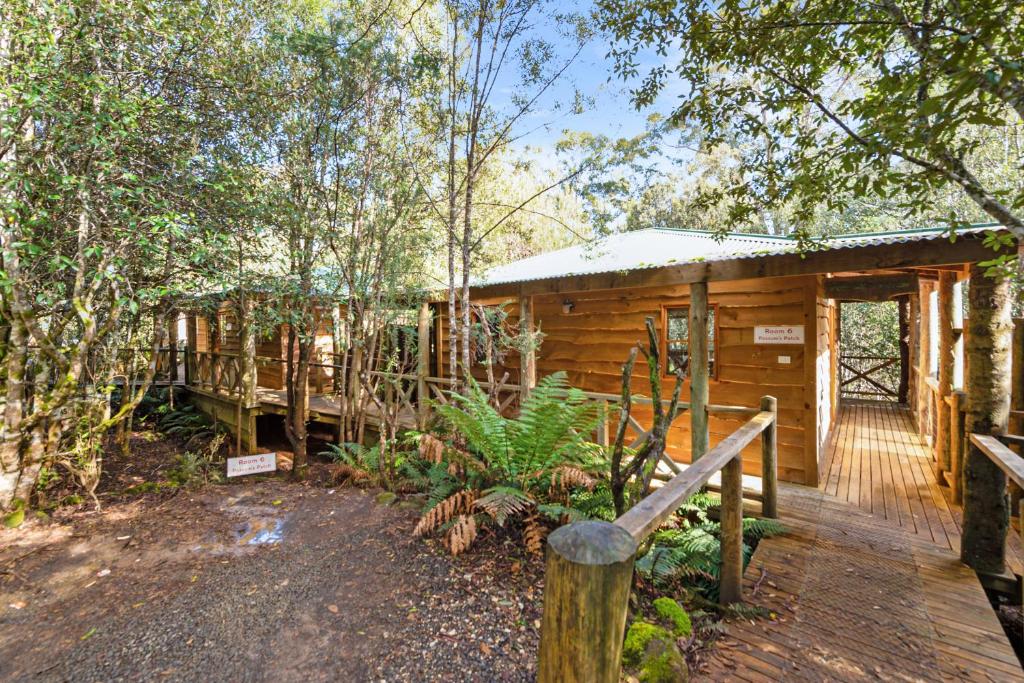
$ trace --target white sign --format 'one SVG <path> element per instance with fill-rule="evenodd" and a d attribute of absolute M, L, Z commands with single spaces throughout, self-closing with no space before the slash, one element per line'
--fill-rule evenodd
<path fill-rule="evenodd" d="M 272 472 L 276 470 L 276 453 L 268 453 L 264 454 L 257 454 L 227 459 L 227 476 L 231 477 L 266 472 Z"/>
<path fill-rule="evenodd" d="M 805 340 L 804 325 L 782 325 L 780 326 L 755 326 L 754 340 L 755 344 L 803 344 Z"/>

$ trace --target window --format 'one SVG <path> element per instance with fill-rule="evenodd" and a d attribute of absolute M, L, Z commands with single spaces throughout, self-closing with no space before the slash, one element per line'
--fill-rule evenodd
<path fill-rule="evenodd" d="M 665 374 L 672 377 L 678 370 L 682 370 L 684 376 L 689 376 L 689 310 L 687 306 L 665 309 Z M 709 359 L 709 376 L 716 377 L 717 365 L 716 361 L 717 353 L 717 306 L 711 304 L 708 309 L 708 337 Z"/>

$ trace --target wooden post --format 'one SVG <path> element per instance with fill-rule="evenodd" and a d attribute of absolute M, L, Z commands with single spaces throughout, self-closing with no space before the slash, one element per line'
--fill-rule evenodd
<path fill-rule="evenodd" d="M 935 440 L 936 462 L 935 466 L 937 479 L 942 486 L 947 482 L 942 472 L 951 471 L 950 444 L 950 411 L 946 400 L 953 388 L 953 374 L 955 359 L 955 353 L 953 331 L 953 287 L 955 283 L 955 273 L 941 270 L 939 278 L 938 301 L 938 394 L 936 398 L 936 429 Z"/>
<path fill-rule="evenodd" d="M 967 341 L 968 367 L 968 397 L 967 430 L 971 434 L 996 435 L 1005 433 L 1009 416 L 1011 373 L 1012 320 L 1010 316 L 1011 290 L 1007 278 L 987 275 L 984 268 L 975 264 L 971 268 L 969 295 L 971 311 Z M 1006 492 L 1007 478 L 1001 469 L 971 441 L 968 447 L 964 464 L 963 520 L 961 542 L 961 561 L 978 571 L 1001 573 L 1005 570 L 1005 545 L 1009 516 L 1009 507 Z"/>
<path fill-rule="evenodd" d="M 522 296 L 519 300 L 519 305 L 521 340 L 520 374 L 521 398 L 526 398 L 536 385 L 536 350 L 534 346 L 535 333 L 534 304 L 532 296 Z"/>
<path fill-rule="evenodd" d="M 965 444 L 964 400 L 965 396 L 964 392 L 958 390 L 951 393 L 950 420 L 950 436 L 952 487 L 953 501 L 956 505 L 962 503 L 963 479 L 963 464 Z"/>
<path fill-rule="evenodd" d="M 417 426 L 420 431 L 425 430 L 429 417 L 429 388 L 427 383 L 430 367 L 430 332 L 431 312 L 430 303 L 424 302 L 420 306 L 418 317 L 417 336 Z"/>
<path fill-rule="evenodd" d="M 963 389 L 965 380 L 964 336 L 963 331 L 964 324 L 963 307 L 963 282 L 957 280 L 953 285 L 952 317 L 953 339 L 953 368 L 951 382 L 954 389 Z"/>
<path fill-rule="evenodd" d="M 539 683 L 567 683 L 571 682 L 616 683 L 620 680 L 621 654 L 637 543 L 625 529 L 610 523 L 598 521 L 583 521 L 560 527 L 548 536 L 543 614 L 539 654 L 538 679 Z"/>
<path fill-rule="evenodd" d="M 909 310 L 908 319 L 909 330 L 908 335 L 909 355 L 908 360 L 909 376 L 908 399 L 915 425 L 920 431 L 920 389 L 921 379 L 919 373 L 920 341 L 920 301 L 919 294 L 913 293 L 908 296 L 908 306 Z"/>
<path fill-rule="evenodd" d="M 707 452 L 709 445 L 708 419 L 707 406 L 709 402 L 709 360 L 708 337 L 708 286 L 706 282 L 695 282 L 690 285 L 688 340 L 689 348 L 691 441 L 691 463 L 696 461 Z"/>
<path fill-rule="evenodd" d="M 777 424 L 778 418 L 777 399 L 770 396 L 763 396 L 760 405 L 762 411 L 767 411 L 773 414 L 772 422 L 761 434 L 762 456 L 762 516 L 770 518 L 778 518 L 777 502 L 778 498 L 777 459 Z"/>
<path fill-rule="evenodd" d="M 720 525 L 721 562 L 720 571 L 720 590 L 719 603 L 726 605 L 742 601 L 743 546 L 742 527 L 742 456 L 737 455 L 721 469 L 721 502 Z"/>
<path fill-rule="evenodd" d="M 910 386 L 910 317 L 909 302 L 907 297 L 899 297 L 898 304 L 899 346 L 900 362 L 900 373 L 898 389 L 898 403 L 907 404 Z"/>
<path fill-rule="evenodd" d="M 168 315 L 168 344 L 169 348 L 168 353 L 169 369 L 168 378 L 170 387 L 169 394 L 173 394 L 173 386 L 178 380 L 178 320 L 179 316 L 177 310 Z"/>

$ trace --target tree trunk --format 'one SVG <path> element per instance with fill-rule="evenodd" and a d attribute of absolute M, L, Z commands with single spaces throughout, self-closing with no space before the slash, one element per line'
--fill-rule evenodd
<path fill-rule="evenodd" d="M 1007 278 L 986 276 L 984 267 L 972 264 L 969 291 L 970 315 L 970 329 L 967 340 L 968 368 L 968 391 L 967 432 L 996 435 L 1005 433 L 1008 421 L 1011 384 L 1011 355 L 1012 323 L 1010 315 L 1011 289 Z M 1005 473 L 974 445 L 970 443 L 964 466 L 964 503 L 961 560 L 976 570 L 997 573 L 1005 571 L 1005 543 L 1009 520 L 1009 511 Z"/>

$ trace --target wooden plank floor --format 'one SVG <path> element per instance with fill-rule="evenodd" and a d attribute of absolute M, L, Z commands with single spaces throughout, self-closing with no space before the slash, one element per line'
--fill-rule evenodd
<path fill-rule="evenodd" d="M 780 513 L 790 532 L 761 542 L 746 572 L 744 591 L 748 601 L 770 609 L 774 619 L 733 622 L 705 670 L 694 679 L 759 681 L 824 680 L 862 681 L 877 680 L 924 681 L 941 680 L 1024 681 L 1024 674 L 975 574 L 961 563 L 952 551 L 813 488 L 784 484 L 780 486 Z"/>
<path fill-rule="evenodd" d="M 962 510 L 951 502 L 950 489 L 940 485 L 934 473 L 934 462 L 931 451 L 914 429 L 908 410 L 891 404 L 847 404 L 840 413 L 834 437 L 828 449 L 820 488 L 831 497 L 847 502 L 885 522 L 932 541 L 959 554 Z M 1010 570 L 1018 574 L 1024 573 L 1024 551 L 1018 534 L 1011 533 L 1008 539 L 1007 560 Z"/>
<path fill-rule="evenodd" d="M 930 454 L 915 433 L 905 412 L 886 406 L 858 406 L 846 409 L 839 422 L 821 486 L 817 489 L 787 484 L 780 485 L 780 513 L 789 533 L 761 542 L 744 576 L 747 601 L 766 607 L 775 615 L 773 619 L 734 622 L 705 669 L 694 678 L 701 680 L 777 681 L 781 680 L 1024 681 L 1024 673 L 974 572 L 959 562 L 959 511 L 949 503 L 932 474 Z"/>

